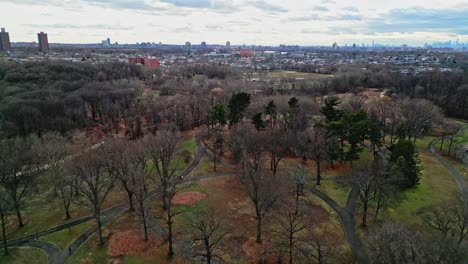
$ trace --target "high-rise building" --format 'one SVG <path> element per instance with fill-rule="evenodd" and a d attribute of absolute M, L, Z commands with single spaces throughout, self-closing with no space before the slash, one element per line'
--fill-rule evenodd
<path fill-rule="evenodd" d="M 0 51 L 7 51 L 11 50 L 11 45 L 9 35 L 9 33 L 5 31 L 5 28 L 1 28 L 0 37 Z"/>
<path fill-rule="evenodd" d="M 231 44 L 230 41 L 227 41 L 226 44 L 226 48 L 230 48 Z"/>
<path fill-rule="evenodd" d="M 185 48 L 188 55 L 189 54 L 190 56 L 191 50 L 191 42 L 187 41 L 185 44 Z"/>
<path fill-rule="evenodd" d="M 206 42 L 204 41 L 202 41 L 201 44 L 201 48 L 206 48 L 207 46 Z"/>
<path fill-rule="evenodd" d="M 48 38 L 47 34 L 43 32 L 39 32 L 41 33 L 38 33 L 38 39 L 39 47 L 39 51 L 43 52 L 47 52 L 49 51 L 49 47 Z"/>

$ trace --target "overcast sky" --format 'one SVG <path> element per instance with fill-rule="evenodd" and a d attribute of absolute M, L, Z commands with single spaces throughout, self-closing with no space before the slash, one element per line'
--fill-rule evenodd
<path fill-rule="evenodd" d="M 223 44 L 229 40 L 233 45 L 240 44 L 277 45 L 281 44 L 316 45 L 331 45 L 334 41 L 340 45 L 356 43 L 369 43 L 373 41 L 386 44 L 402 44 L 419 45 L 429 42 L 458 39 L 468 43 L 468 0 L 290 0 L 101 0 L 0 0 L 0 26 L 8 29 L 12 42 L 29 41 L 37 41 L 37 32 L 44 31 L 48 33 L 50 42 L 73 43 L 96 43 L 110 36 L 112 42 L 126 43 L 147 42 L 160 42 L 168 44 L 183 44 L 186 40 L 196 44 L 205 41 L 210 44 Z"/>

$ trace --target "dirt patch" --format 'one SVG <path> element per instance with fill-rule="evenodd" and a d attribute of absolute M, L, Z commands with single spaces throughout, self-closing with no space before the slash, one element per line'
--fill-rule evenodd
<path fill-rule="evenodd" d="M 193 205 L 206 198 L 206 195 L 198 192 L 186 192 L 184 193 L 176 194 L 172 201 L 176 205 Z"/>
<path fill-rule="evenodd" d="M 161 244 L 161 242 L 155 235 L 150 235 L 148 241 L 143 240 L 141 232 L 131 230 L 129 231 L 117 232 L 110 235 L 108 247 L 108 255 L 111 257 L 117 257 L 125 255 L 134 255 L 142 253 L 152 248 Z"/>
<path fill-rule="evenodd" d="M 246 255 L 246 259 L 248 263 L 263 263 L 272 264 L 281 263 L 281 257 L 277 249 L 271 243 L 267 241 L 263 241 L 263 243 L 258 244 L 254 238 L 251 238 L 242 245 L 242 249 Z"/>

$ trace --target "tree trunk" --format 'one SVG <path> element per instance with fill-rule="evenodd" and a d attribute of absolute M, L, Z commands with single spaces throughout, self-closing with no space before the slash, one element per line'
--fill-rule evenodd
<path fill-rule="evenodd" d="M 455 135 L 454 133 L 451 137 L 449 145 L 448 153 L 449 157 L 451 154 L 451 150 L 453 142 L 453 139 Z"/>
<path fill-rule="evenodd" d="M 294 235 L 290 234 L 289 239 L 289 249 L 288 247 L 289 255 L 289 264 L 293 264 L 293 236 Z"/>
<path fill-rule="evenodd" d="M 382 195 L 383 194 L 379 194 L 378 196 L 377 205 L 374 217 L 374 221 L 375 223 L 378 219 L 378 215 L 383 205 L 383 200 L 384 202 Z"/>
<path fill-rule="evenodd" d="M 207 247 L 207 251 L 206 254 L 207 252 L 206 256 L 207 264 L 211 264 L 212 262 L 212 254 L 210 249 L 208 248 L 210 247 Z"/>
<path fill-rule="evenodd" d="M 317 171 L 317 180 L 316 184 L 318 185 L 322 184 L 320 183 L 321 179 L 321 163 L 319 158 L 318 157 L 316 161 Z"/>
<path fill-rule="evenodd" d="M 66 215 L 65 219 L 67 220 L 71 219 L 71 215 L 69 211 L 69 208 L 66 207 L 65 209 L 66 213 Z"/>
<path fill-rule="evenodd" d="M 443 134 L 440 146 L 440 149 L 438 150 L 442 151 L 443 150 L 443 146 L 445 138 L 445 134 L 444 136 Z"/>
<path fill-rule="evenodd" d="M 258 244 L 262 243 L 262 219 L 260 215 L 259 217 L 257 213 L 257 232 L 256 241 Z"/>
<path fill-rule="evenodd" d="M 147 223 L 146 219 L 143 220 L 144 234 L 144 240 L 147 241 L 148 241 L 148 236 L 147 227 Z"/>
<path fill-rule="evenodd" d="M 166 211 L 168 209 L 167 202 L 167 184 L 164 179 L 162 185 L 163 188 L 162 193 L 162 207 L 163 211 Z"/>
<path fill-rule="evenodd" d="M 4 250 L 4 255 L 7 256 L 9 254 L 8 249 L 8 242 L 7 238 L 6 229 L 5 216 L 3 210 L 0 210 L 0 214 L 2 229 L 3 244 Z"/>
<path fill-rule="evenodd" d="M 96 218 L 98 229 L 99 237 L 99 241 L 101 246 L 105 244 L 104 243 L 102 232 L 102 224 L 100 218 L 100 213 L 98 213 L 96 214 Z"/>
<path fill-rule="evenodd" d="M 168 256 L 171 257 L 174 255 L 173 246 L 173 242 L 172 225 L 172 219 L 168 221 Z"/>
<path fill-rule="evenodd" d="M 367 217 L 368 205 L 368 201 L 364 201 L 363 204 L 363 211 L 362 222 L 362 226 L 365 227 L 367 226 Z"/>
<path fill-rule="evenodd" d="M 16 206 L 15 205 L 15 209 L 17 217 L 18 223 L 18 227 L 23 227 L 24 225 L 22 218 L 22 217 L 20 209 Z"/>
<path fill-rule="evenodd" d="M 133 192 L 131 192 L 127 191 L 128 198 L 129 204 L 129 211 L 134 211 L 133 198 Z"/>

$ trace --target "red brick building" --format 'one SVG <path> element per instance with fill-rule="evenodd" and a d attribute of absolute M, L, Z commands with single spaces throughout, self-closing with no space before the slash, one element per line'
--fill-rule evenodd
<path fill-rule="evenodd" d="M 155 68 L 159 67 L 159 60 L 156 58 L 135 57 L 134 57 L 130 58 L 128 58 L 128 62 L 131 64 L 143 65 L 151 68 Z"/>

